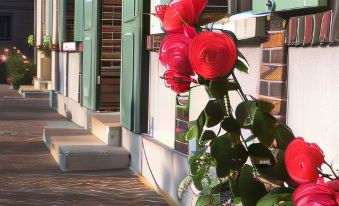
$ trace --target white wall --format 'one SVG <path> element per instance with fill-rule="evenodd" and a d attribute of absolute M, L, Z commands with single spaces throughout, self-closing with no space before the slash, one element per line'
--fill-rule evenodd
<path fill-rule="evenodd" d="M 122 146 L 128 150 L 131 154 L 131 167 L 148 181 L 153 187 L 159 191 L 166 193 L 166 197 L 169 198 L 170 202 L 176 205 L 186 206 L 191 205 L 192 193 L 189 188 L 182 201 L 177 198 L 177 189 L 182 179 L 187 176 L 188 172 L 187 157 L 162 144 L 157 142 L 132 133 L 123 127 L 122 132 Z"/>
<path fill-rule="evenodd" d="M 339 59 L 339 47 L 327 47 L 323 48 L 319 47 L 314 48 L 310 47 L 308 48 L 289 48 L 288 88 L 288 124 L 294 131 L 295 135 L 304 137 L 307 141 L 316 142 L 324 150 L 326 158 L 329 162 L 333 159 L 334 155 L 339 154 L 338 146 L 339 130 Z"/>
<path fill-rule="evenodd" d="M 78 102 L 79 96 L 78 98 L 79 86 L 79 79 L 80 63 L 80 59 L 81 53 L 69 53 L 68 56 L 68 97 L 77 102 Z"/>
<path fill-rule="evenodd" d="M 162 75 L 162 65 L 159 61 L 159 54 L 151 51 L 150 58 L 150 113 L 150 120 L 154 120 L 151 123 L 153 124 L 152 129 L 152 134 L 154 138 L 170 147 L 174 148 L 175 138 L 175 113 L 176 97 L 176 93 L 170 89 L 165 86 L 164 80 L 159 77 Z"/>
<path fill-rule="evenodd" d="M 249 47 L 243 46 L 239 47 L 239 49 L 243 55 L 244 55 L 247 60 L 249 64 L 251 69 L 249 73 L 249 74 L 244 73 L 242 72 L 236 71 L 235 74 L 245 94 L 252 95 L 252 96 L 257 98 L 259 94 L 259 85 L 260 73 L 262 54 L 262 50 L 260 46 L 260 44 L 256 43 Z M 241 100 L 240 96 L 236 92 L 232 92 L 231 97 L 230 95 L 232 106 L 235 109 L 237 105 Z"/>

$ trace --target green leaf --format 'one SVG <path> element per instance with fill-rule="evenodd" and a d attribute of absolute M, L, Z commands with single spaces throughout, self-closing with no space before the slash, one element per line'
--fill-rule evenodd
<path fill-rule="evenodd" d="M 235 33 L 229 30 L 222 30 L 222 32 L 228 35 L 233 38 L 234 42 L 238 42 L 238 39 Z M 239 54 L 239 51 L 238 52 Z"/>
<path fill-rule="evenodd" d="M 272 152 L 276 162 L 276 164 L 271 166 L 267 165 L 256 165 L 256 167 L 261 175 L 265 176 L 273 180 L 288 181 L 289 179 L 288 172 L 287 174 L 285 163 L 285 151 L 279 149 Z"/>
<path fill-rule="evenodd" d="M 270 114 L 259 112 L 261 111 L 256 111 L 254 118 L 253 125 L 253 133 L 259 140 L 262 143 L 269 147 L 270 146 L 272 145 L 274 139 L 274 135 L 273 133 L 276 126 L 276 121 L 274 117 L 273 118 Z"/>
<path fill-rule="evenodd" d="M 267 193 L 265 187 L 263 183 L 255 179 L 253 173 L 253 169 L 250 165 L 246 165 L 242 167 L 241 173 L 239 179 L 239 191 L 241 195 L 242 202 L 244 206 L 256 206 L 257 201 Z"/>
<path fill-rule="evenodd" d="M 212 196 L 208 195 L 204 195 L 202 196 L 201 196 L 198 198 L 196 203 L 195 206 L 206 206 L 210 205 L 210 204 L 212 201 Z"/>
<path fill-rule="evenodd" d="M 238 174 L 236 178 L 233 178 L 235 177 L 229 179 L 228 182 L 229 183 L 228 187 L 231 192 L 234 198 L 235 197 L 240 197 L 239 186 L 239 176 Z"/>
<path fill-rule="evenodd" d="M 292 198 L 293 190 L 289 188 L 282 187 L 280 188 L 275 189 L 268 193 L 263 197 L 259 200 L 256 206 L 271 206 L 275 204 L 277 205 L 281 205 L 283 203 L 292 201 Z"/>
<path fill-rule="evenodd" d="M 201 134 L 202 134 L 205 122 L 205 116 L 204 112 L 201 112 L 201 113 L 198 118 L 196 124 L 196 129 L 195 133 L 196 131 L 195 135 L 197 135 L 194 137 L 200 138 Z M 197 144 L 197 147 L 199 147 L 202 145 Z M 200 141 L 196 141 L 199 143 L 200 143 Z"/>
<path fill-rule="evenodd" d="M 216 134 L 211 130 L 205 130 L 201 136 L 200 139 L 200 144 L 203 144 L 210 140 L 214 140 L 212 139 L 216 138 Z"/>
<path fill-rule="evenodd" d="M 201 112 L 201 113 L 198 118 L 197 121 L 197 127 L 199 128 L 203 128 L 205 124 L 205 119 L 206 121 L 204 112 Z"/>
<path fill-rule="evenodd" d="M 245 127 L 250 126 L 253 124 L 254 116 L 257 110 L 256 103 L 255 101 L 244 101 L 237 106 L 235 113 L 236 118 L 240 125 Z"/>
<path fill-rule="evenodd" d="M 286 126 L 282 124 L 280 124 L 275 128 L 274 133 L 274 135 L 276 139 L 277 142 L 277 146 L 279 149 L 286 150 L 287 145 L 292 141 L 295 137 L 291 130 Z"/>
<path fill-rule="evenodd" d="M 206 176 L 207 170 L 206 168 L 199 168 L 194 176 L 193 174 L 192 176 L 192 180 L 196 189 L 201 190 L 203 190 L 203 180 L 204 180 Z"/>
<path fill-rule="evenodd" d="M 216 98 L 222 98 L 230 91 L 239 89 L 239 86 L 236 84 L 237 83 L 226 78 L 220 78 L 222 79 L 218 79 L 210 80 L 209 86 L 209 90 L 212 96 Z"/>
<path fill-rule="evenodd" d="M 257 138 L 253 135 L 251 135 L 244 141 L 247 143 L 254 140 L 255 139 Z"/>
<path fill-rule="evenodd" d="M 250 70 L 249 66 L 246 64 L 244 60 L 238 59 L 237 60 L 235 66 L 236 69 L 240 71 L 248 74 Z"/>
<path fill-rule="evenodd" d="M 248 148 L 248 153 L 252 161 L 256 164 L 270 165 L 274 165 L 275 163 L 275 159 L 272 153 L 264 144 L 260 143 L 253 143 L 255 144 L 251 144 Z"/>
<path fill-rule="evenodd" d="M 287 202 L 280 203 L 277 205 L 282 206 L 294 206 L 294 202 L 292 201 L 285 201 Z"/>
<path fill-rule="evenodd" d="M 216 168 L 217 176 L 221 178 L 221 177 L 225 177 L 229 175 L 231 169 L 237 170 L 246 162 L 248 155 L 246 150 L 242 144 L 234 144 L 232 138 L 232 137 L 227 134 L 223 135 L 223 136 L 215 138 L 211 143 L 211 154 L 214 159 L 215 159 L 216 163 Z"/>
<path fill-rule="evenodd" d="M 199 168 L 198 161 L 202 155 L 202 152 L 197 152 L 199 153 L 196 153 L 190 156 L 188 162 L 191 175 L 194 175 L 192 176 L 196 175 Z"/>
<path fill-rule="evenodd" d="M 204 111 L 205 113 L 206 118 L 206 122 L 205 122 L 207 127 L 212 127 L 218 124 L 222 121 L 224 117 L 224 113 L 222 108 L 220 104 L 217 100 L 213 101 L 210 101 L 207 105 Z"/>
<path fill-rule="evenodd" d="M 213 97 L 217 98 L 221 98 L 225 96 L 226 95 L 228 91 L 227 90 L 227 80 L 224 78 L 220 79 L 211 80 L 209 85 L 209 89 Z"/>
<path fill-rule="evenodd" d="M 210 184 L 203 188 L 203 189 L 200 193 L 200 195 L 211 195 L 214 188 L 219 186 L 221 184 L 219 180 L 220 179 L 213 179 Z"/>
<path fill-rule="evenodd" d="M 185 139 L 188 141 L 193 139 L 198 136 L 198 130 L 197 125 L 193 125 L 187 133 Z"/>
<path fill-rule="evenodd" d="M 188 161 L 190 172 L 190 174 L 192 178 L 192 180 L 195 186 L 198 190 L 202 190 L 203 188 L 203 181 L 205 181 L 207 172 L 212 164 L 213 164 L 213 160 L 209 153 L 205 153 L 207 152 L 205 150 L 201 150 L 190 156 Z"/>
<path fill-rule="evenodd" d="M 226 131 L 230 133 L 233 137 L 238 137 L 238 139 L 241 133 L 241 128 L 239 124 L 236 119 L 235 119 L 232 117 L 228 117 L 224 119 L 221 123 L 221 127 Z"/>
<path fill-rule="evenodd" d="M 183 179 L 179 185 L 177 194 L 179 199 L 182 199 L 185 192 L 186 192 L 189 185 L 192 180 L 191 176 L 189 175 Z"/>
<path fill-rule="evenodd" d="M 236 197 L 234 198 L 232 203 L 234 204 L 232 205 L 236 205 L 241 203 L 241 197 Z"/>
<path fill-rule="evenodd" d="M 258 109 L 262 112 L 265 112 L 270 113 L 275 107 L 272 103 L 262 100 L 255 100 L 257 101 L 257 105 Z"/>
<path fill-rule="evenodd" d="M 247 60 L 243 54 L 242 54 L 240 50 L 238 50 L 238 57 L 239 57 L 245 61 L 248 66 L 249 64 Z"/>

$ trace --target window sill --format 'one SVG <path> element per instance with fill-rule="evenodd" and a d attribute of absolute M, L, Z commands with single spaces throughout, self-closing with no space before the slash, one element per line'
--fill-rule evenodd
<path fill-rule="evenodd" d="M 145 140 L 155 144 L 164 148 L 167 150 L 177 154 L 183 157 L 188 157 L 188 155 L 182 153 L 176 150 L 175 149 L 168 146 L 155 139 L 153 138 L 155 137 L 148 135 L 150 134 L 142 134 L 142 140 Z"/>

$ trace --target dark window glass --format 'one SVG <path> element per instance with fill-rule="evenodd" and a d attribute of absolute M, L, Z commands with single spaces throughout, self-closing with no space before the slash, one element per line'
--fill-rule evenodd
<path fill-rule="evenodd" d="M 11 39 L 11 16 L 1 16 L 0 14 L 0 40 L 3 39 Z"/>
<path fill-rule="evenodd" d="M 66 3 L 66 37 L 66 41 L 74 41 L 74 21 L 75 13 L 74 11 L 75 7 L 75 1 L 73 0 L 67 0 Z"/>
<path fill-rule="evenodd" d="M 189 150 L 188 146 L 188 142 L 184 139 L 189 129 L 189 106 L 188 102 L 189 98 L 188 93 L 185 94 L 183 94 L 177 95 L 176 108 L 176 113 L 175 142 L 175 149 L 185 154 L 188 154 Z"/>

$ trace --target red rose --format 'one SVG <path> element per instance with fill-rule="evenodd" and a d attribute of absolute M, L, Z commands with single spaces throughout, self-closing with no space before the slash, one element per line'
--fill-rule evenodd
<path fill-rule="evenodd" d="M 189 57 L 195 72 L 206 79 L 213 79 L 225 76 L 231 72 L 234 67 L 235 63 L 237 59 L 237 48 L 235 43 L 232 38 L 228 35 L 223 33 L 209 32 L 202 32 L 193 39 L 190 48 L 189 53 Z"/>
<path fill-rule="evenodd" d="M 153 14 L 158 17 L 161 21 L 163 21 L 165 13 L 168 7 L 168 5 L 157 5 L 155 8 L 155 12 L 157 13 Z"/>
<path fill-rule="evenodd" d="M 286 150 L 285 156 L 285 160 L 287 171 L 289 175 L 296 183 L 301 184 L 311 182 L 315 182 L 319 176 L 318 170 L 324 162 L 324 156 L 323 152 L 317 144 L 311 143 L 311 144 L 306 142 L 301 138 L 297 138 L 291 142 L 290 142 Z"/>
<path fill-rule="evenodd" d="M 170 34 L 163 40 L 160 46 L 159 57 L 160 60 L 167 70 L 172 70 L 183 75 L 191 75 L 193 74 L 193 70 L 190 63 L 188 56 L 189 46 L 192 40 L 184 35 L 185 34 Z"/>
<path fill-rule="evenodd" d="M 333 190 L 337 192 L 339 192 L 339 180 L 332 180 L 328 182 L 327 181 L 326 185 Z"/>
<path fill-rule="evenodd" d="M 189 90 L 191 81 L 192 82 L 197 82 L 188 76 L 185 76 L 176 72 L 172 70 L 167 70 L 164 75 L 166 86 L 170 87 L 174 92 L 179 93 L 187 92 Z"/>
<path fill-rule="evenodd" d="M 185 26 L 194 26 L 197 22 L 198 18 L 202 11 L 205 7 L 208 1 L 209 0 L 173 0 L 166 6 L 157 6 L 155 15 L 159 17 L 163 24 L 163 28 L 170 33 L 182 31 L 181 29 Z"/>
<path fill-rule="evenodd" d="M 310 183 L 304 184 L 298 187 L 293 194 L 292 198 L 295 204 L 295 206 L 336 206 L 338 205 L 336 199 L 336 193 L 323 182 L 323 179 L 319 179 L 317 183 Z"/>

